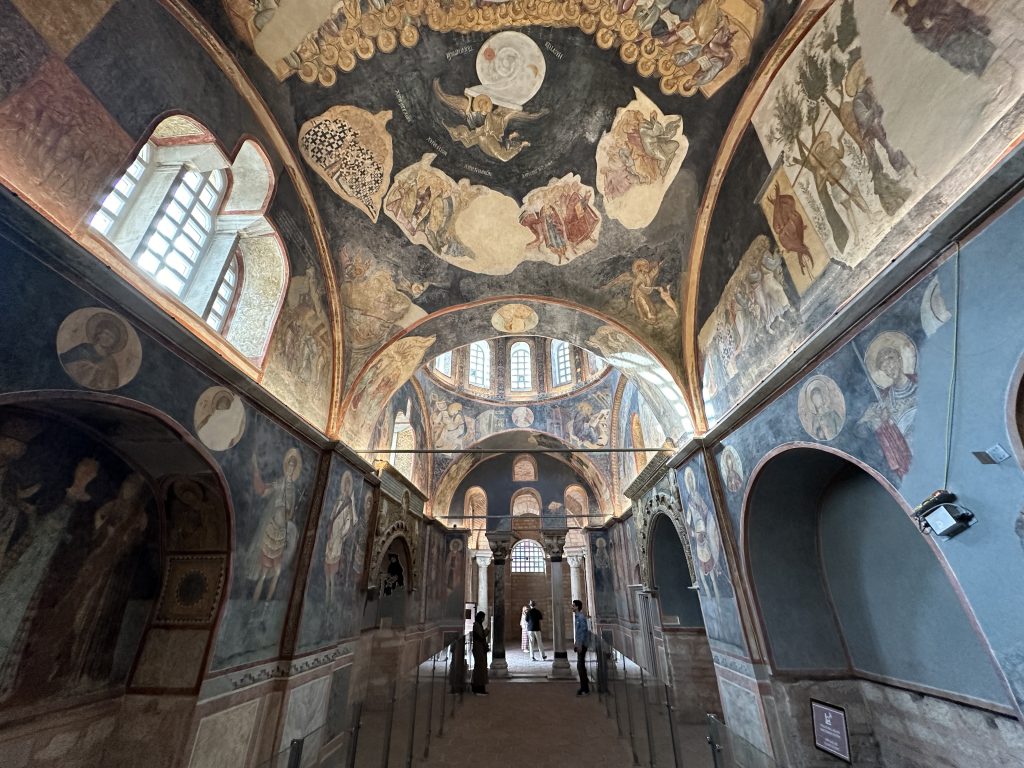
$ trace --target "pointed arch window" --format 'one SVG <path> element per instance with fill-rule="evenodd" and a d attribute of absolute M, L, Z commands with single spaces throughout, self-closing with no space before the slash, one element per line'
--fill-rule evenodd
<path fill-rule="evenodd" d="M 530 345 L 526 342 L 520 341 L 515 343 L 511 346 L 510 357 L 510 390 L 518 392 L 528 392 L 532 390 L 532 359 Z"/>
<path fill-rule="evenodd" d="M 566 385 L 572 383 L 572 375 L 571 352 L 570 346 L 566 341 L 560 340 L 554 340 L 551 345 L 551 370 L 553 386 L 557 387 Z"/>
<path fill-rule="evenodd" d="M 490 388 L 490 345 L 484 341 L 477 341 L 470 344 L 469 359 L 469 368 L 468 375 L 470 385 L 481 388 Z"/>
<path fill-rule="evenodd" d="M 435 370 L 447 377 L 451 377 L 452 373 L 452 352 L 449 351 L 437 356 L 434 360 L 433 366 Z"/>

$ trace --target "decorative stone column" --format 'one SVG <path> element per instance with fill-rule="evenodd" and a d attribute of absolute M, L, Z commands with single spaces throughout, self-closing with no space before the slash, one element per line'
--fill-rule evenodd
<path fill-rule="evenodd" d="M 478 571 L 477 610 L 482 610 L 489 613 L 488 604 L 488 575 L 487 571 L 492 559 L 492 552 L 485 550 L 477 550 L 473 552 Z"/>
<path fill-rule="evenodd" d="M 508 677 L 508 669 L 505 652 L 504 623 L 505 590 L 504 575 L 506 562 L 514 542 L 514 535 L 510 532 L 489 532 L 487 537 L 490 542 L 494 565 L 494 582 L 492 618 L 493 634 L 491 638 L 491 647 L 492 657 L 489 674 L 497 678 Z"/>
<path fill-rule="evenodd" d="M 572 600 L 582 600 L 582 579 L 583 573 L 582 569 L 585 561 L 583 554 L 570 554 L 566 558 L 570 568 L 571 596 Z"/>
<path fill-rule="evenodd" d="M 567 530 L 548 529 L 543 531 L 542 535 L 544 548 L 550 560 L 551 570 L 553 645 L 553 661 L 549 679 L 561 679 L 572 678 L 573 674 L 568 662 L 566 647 L 565 648 L 563 577 L 563 553 L 564 541 Z"/>

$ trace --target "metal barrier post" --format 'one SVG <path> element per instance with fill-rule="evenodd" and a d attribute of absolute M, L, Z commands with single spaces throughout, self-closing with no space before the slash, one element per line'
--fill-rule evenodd
<path fill-rule="evenodd" d="M 414 684 L 412 691 L 412 707 L 411 720 L 409 730 L 408 745 L 406 763 L 406 768 L 411 768 L 412 764 L 415 740 L 415 733 L 418 705 L 419 679 L 420 665 L 417 663 Z"/>
<path fill-rule="evenodd" d="M 655 749 L 653 735 L 648 707 L 644 673 L 641 666 L 639 670 L 640 676 L 640 692 L 643 709 L 645 724 L 645 728 L 648 741 L 648 752 L 649 764 L 651 768 L 656 768 L 656 764 Z"/>
<path fill-rule="evenodd" d="M 287 768 L 300 768 L 303 748 L 303 738 L 298 739 L 292 739 L 290 743 Z"/>
<path fill-rule="evenodd" d="M 356 759 L 358 738 L 361 725 L 361 718 L 362 704 L 360 701 L 357 705 L 353 714 L 353 722 L 347 759 L 346 764 L 346 768 L 354 768 Z"/>
<path fill-rule="evenodd" d="M 397 681 L 393 681 L 391 687 L 391 692 L 383 737 L 383 748 L 382 753 L 381 768 L 388 768 L 390 755 L 391 738 L 396 697 Z"/>
<path fill-rule="evenodd" d="M 629 737 L 634 766 L 639 766 L 640 764 L 636 748 L 631 709 L 629 700 L 628 679 L 628 671 L 626 665 L 626 659 L 623 654 L 623 683 L 625 696 L 624 701 L 627 717 L 629 733 Z"/>
<path fill-rule="evenodd" d="M 425 744 L 422 758 L 426 760 L 429 756 L 430 741 L 432 733 L 432 726 L 433 706 L 436 693 L 436 672 L 437 652 L 432 656 L 432 670 L 430 686 L 430 694 L 428 708 L 428 712 Z"/>
<path fill-rule="evenodd" d="M 438 736 L 443 738 L 444 729 L 445 713 L 447 708 L 446 701 L 442 700 L 441 714 L 440 716 Z M 448 652 L 445 658 L 445 679 L 447 685 L 451 685 L 451 681 L 449 667 L 449 659 L 452 653 Z M 454 689 L 450 692 L 454 695 Z"/>
<path fill-rule="evenodd" d="M 682 765 L 678 749 L 674 727 L 673 708 L 671 701 L 671 692 L 668 683 L 664 684 L 665 701 L 668 719 L 668 726 L 671 743 L 673 759 L 674 765 L 678 768 Z"/>

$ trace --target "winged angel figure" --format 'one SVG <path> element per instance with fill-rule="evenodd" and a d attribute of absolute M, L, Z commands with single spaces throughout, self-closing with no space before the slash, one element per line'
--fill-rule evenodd
<path fill-rule="evenodd" d="M 516 157 L 522 150 L 529 146 L 529 142 L 521 139 L 515 130 L 505 136 L 508 125 L 514 121 L 534 121 L 547 114 L 547 109 L 532 113 L 495 105 L 489 95 L 459 96 L 446 93 L 435 78 L 433 82 L 433 90 L 440 101 L 464 118 L 467 125 L 445 126 L 452 138 L 468 148 L 476 147 L 489 156 L 504 162 Z"/>

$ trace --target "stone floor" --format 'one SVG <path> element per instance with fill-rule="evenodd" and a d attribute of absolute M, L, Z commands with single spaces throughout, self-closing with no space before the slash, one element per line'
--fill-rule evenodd
<path fill-rule="evenodd" d="M 659 701 L 660 690 L 640 687 L 636 667 L 627 662 L 628 683 L 621 673 L 609 683 L 610 694 L 600 695 L 593 683 L 591 696 L 576 697 L 577 680 L 548 680 L 554 655 L 548 648 L 548 662 L 533 662 L 517 646 L 506 649 L 509 679 L 491 679 L 488 696 L 444 695 L 420 703 L 420 717 L 431 711 L 431 735 L 426 738 L 426 722 L 420 719 L 415 728 L 413 765 L 428 768 L 435 766 L 467 767 L 494 766 L 524 766 L 528 768 L 622 767 L 635 766 L 683 766 L 687 768 L 713 768 L 703 725 L 678 724 L 670 732 L 667 712 Z M 403 717 L 396 718 L 395 735 L 404 731 Z M 394 765 L 406 765 L 402 756 L 393 752 Z M 575 655 L 569 651 L 570 667 L 575 671 Z M 649 745 L 654 744 L 653 762 Z"/>

